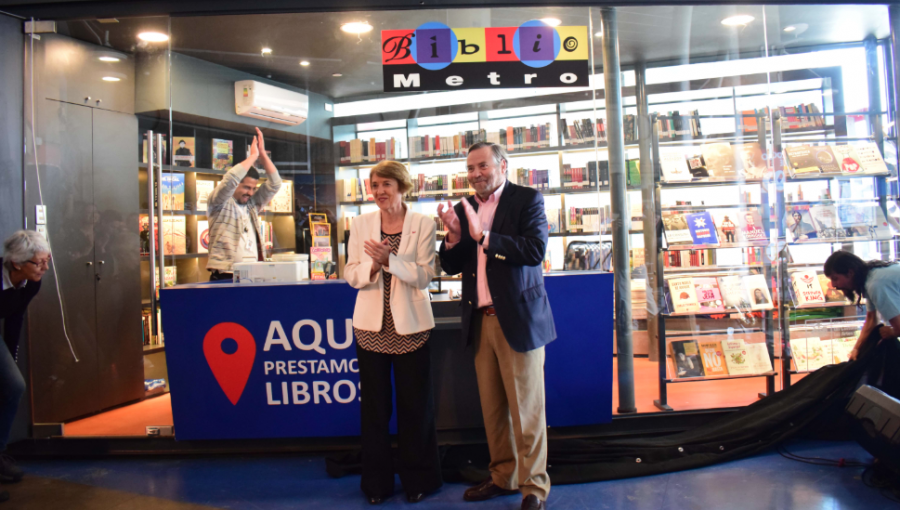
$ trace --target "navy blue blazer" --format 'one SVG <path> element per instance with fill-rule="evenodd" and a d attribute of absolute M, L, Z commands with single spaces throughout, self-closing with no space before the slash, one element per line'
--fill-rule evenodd
<path fill-rule="evenodd" d="M 542 195 L 536 190 L 507 182 L 501 195 L 490 231 L 486 270 L 488 284 L 501 329 L 511 347 L 518 352 L 525 352 L 544 346 L 556 338 L 555 326 L 543 282 L 542 264 L 545 255 L 548 238 L 548 227 Z M 471 331 L 472 317 L 477 307 L 477 250 L 482 248 L 470 235 L 465 212 L 460 202 L 454 208 L 460 221 L 462 237 L 459 243 L 451 249 L 447 249 L 446 242 L 442 242 L 439 253 L 443 270 L 450 275 L 462 274 L 462 336 L 469 345 L 478 332 Z M 469 201 L 477 211 L 479 205 L 474 197 L 467 197 Z"/>

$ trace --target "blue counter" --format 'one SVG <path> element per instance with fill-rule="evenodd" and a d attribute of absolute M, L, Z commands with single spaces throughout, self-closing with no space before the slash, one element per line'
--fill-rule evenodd
<path fill-rule="evenodd" d="M 162 289 L 160 298 L 176 438 L 180 440 L 297 437 L 348 436 L 359 435 L 359 380 L 351 321 L 357 291 L 342 281 L 260 285 L 198 284 Z M 613 275 L 608 273 L 546 275 L 545 282 L 559 337 L 547 347 L 545 369 L 547 420 L 552 427 L 606 423 L 612 419 Z M 435 370 L 435 388 L 439 426 L 478 426 L 480 416 L 464 418 L 478 402 L 470 349 L 466 349 L 452 313 L 437 314 L 439 326 L 431 338 Z M 444 311 L 458 309 L 456 302 L 440 303 Z"/>

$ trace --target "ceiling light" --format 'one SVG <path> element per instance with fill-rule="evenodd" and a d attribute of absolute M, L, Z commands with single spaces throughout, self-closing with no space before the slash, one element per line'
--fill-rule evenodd
<path fill-rule="evenodd" d="M 335 77 L 341 77 L 342 75 L 342 73 L 333 73 L 332 76 Z"/>
<path fill-rule="evenodd" d="M 117 77 L 111 76 L 105 76 L 101 79 L 104 81 L 109 82 L 116 82 L 121 81 L 121 79 Z"/>
<path fill-rule="evenodd" d="M 729 17 L 722 20 L 721 24 L 728 26 L 732 26 L 745 25 L 751 22 L 755 19 L 753 16 L 747 15 L 737 15 L 735 16 Z"/>
<path fill-rule="evenodd" d="M 348 33 L 356 34 L 360 34 L 369 32 L 374 28 L 367 22 L 349 22 L 341 25 L 341 30 Z"/>
<path fill-rule="evenodd" d="M 273 50 L 271 48 L 265 47 L 261 50 L 262 55 L 267 55 L 271 54 Z"/>
<path fill-rule="evenodd" d="M 546 24 L 553 27 L 559 26 L 561 23 L 560 19 L 554 18 L 544 18 L 539 21 L 541 21 Z"/>
<path fill-rule="evenodd" d="M 785 27 L 783 31 L 786 32 L 792 32 L 797 29 L 796 28 L 796 27 L 792 25 L 792 26 Z"/>
<path fill-rule="evenodd" d="M 99 60 L 105 62 L 119 62 L 120 60 L 119 58 L 110 56 L 103 56 L 99 57 Z"/>
<path fill-rule="evenodd" d="M 144 41 L 149 42 L 163 42 L 168 41 L 169 38 L 168 35 L 158 32 L 143 32 L 138 34 L 138 38 Z"/>
<path fill-rule="evenodd" d="M 603 32 L 601 31 L 594 33 L 595 37 L 603 37 Z"/>
<path fill-rule="evenodd" d="M 301 61 L 300 64 L 302 66 L 309 66 L 311 62 L 303 60 L 305 61 Z"/>

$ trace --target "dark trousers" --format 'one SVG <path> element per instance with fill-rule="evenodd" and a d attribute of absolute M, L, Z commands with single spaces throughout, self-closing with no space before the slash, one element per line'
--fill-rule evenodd
<path fill-rule="evenodd" d="M 25 391 L 25 381 L 13 357 L 1 336 L 0 338 L 0 452 L 5 451 L 13 423 L 18 409 L 19 403 Z"/>
<path fill-rule="evenodd" d="M 430 343 L 426 342 L 424 346 L 415 351 L 400 355 L 383 354 L 364 350 L 357 345 L 357 351 L 361 389 L 362 455 L 362 490 L 367 497 L 390 497 L 394 492 L 394 467 L 392 459 L 389 423 L 392 413 L 392 393 L 391 372 L 393 367 L 396 388 L 399 458 L 398 470 L 405 493 L 429 493 L 441 487 L 442 482 L 435 424 L 430 353 Z"/>

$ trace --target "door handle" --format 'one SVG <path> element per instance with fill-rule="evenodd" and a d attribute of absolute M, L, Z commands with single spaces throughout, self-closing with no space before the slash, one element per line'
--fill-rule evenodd
<path fill-rule="evenodd" d="M 93 265 L 93 262 L 90 261 L 86 263 L 86 267 L 87 266 L 89 267 Z"/>

